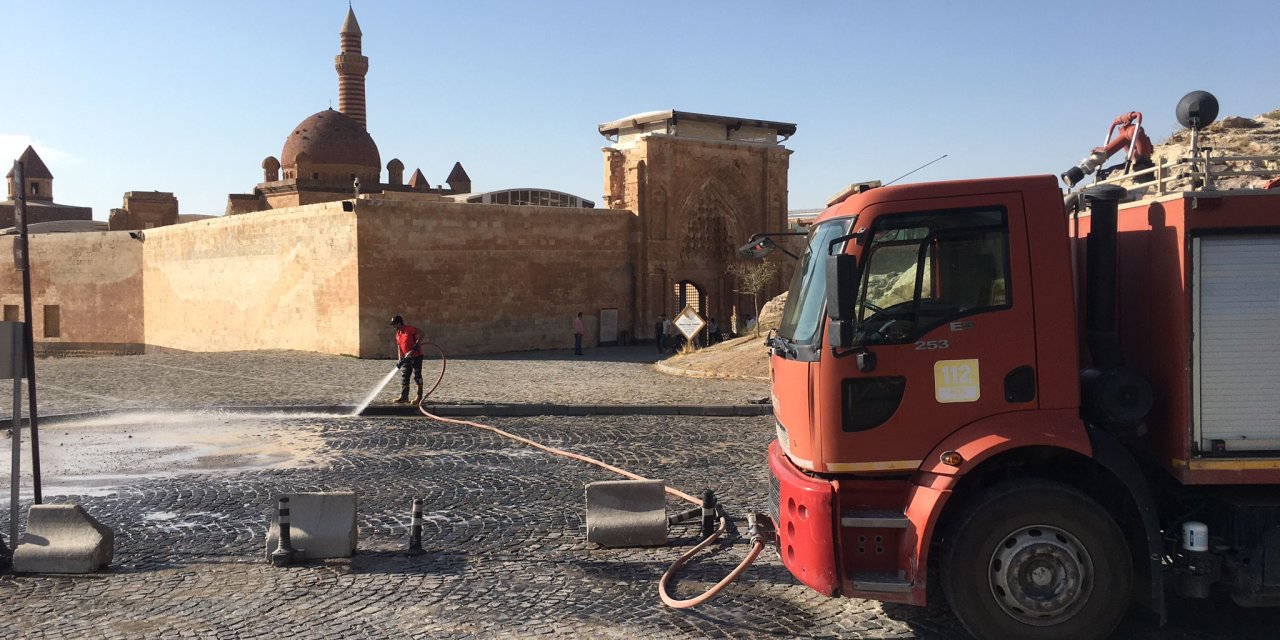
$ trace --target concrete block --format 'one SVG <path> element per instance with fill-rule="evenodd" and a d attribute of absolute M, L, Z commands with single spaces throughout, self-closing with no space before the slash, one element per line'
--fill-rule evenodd
<path fill-rule="evenodd" d="M 586 486 L 586 516 L 587 540 L 605 547 L 660 546 L 667 544 L 667 530 L 664 482 L 659 480 L 627 481 L 606 481 L 591 483 Z"/>
<path fill-rule="evenodd" d="M 282 494 L 289 496 L 290 520 L 290 542 L 299 553 L 296 558 L 301 560 L 348 557 L 354 554 L 357 546 L 356 499 L 353 491 Z M 269 562 L 272 553 L 277 548 L 279 532 L 277 517 L 273 514 L 267 535 L 266 557 Z"/>
<path fill-rule="evenodd" d="M 28 513 L 26 533 L 20 537 L 14 549 L 12 564 L 14 572 L 39 573 L 88 573 L 96 571 L 110 563 L 114 553 L 114 532 L 88 515 L 78 504 L 42 504 L 31 506 Z"/>

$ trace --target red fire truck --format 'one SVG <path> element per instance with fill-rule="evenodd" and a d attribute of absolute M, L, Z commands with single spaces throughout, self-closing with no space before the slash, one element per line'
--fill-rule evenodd
<path fill-rule="evenodd" d="M 777 335 L 769 340 L 776 437 L 768 451 L 772 516 L 783 562 L 799 581 L 824 594 L 918 605 L 943 596 L 969 632 L 980 638 L 1092 638 L 1109 636 L 1134 600 L 1164 620 L 1166 590 L 1196 598 L 1221 588 L 1244 606 L 1280 605 L 1280 189 L 1217 189 L 1214 181 L 1280 166 L 1280 157 L 1224 158 L 1198 146 L 1199 129 L 1216 118 L 1216 100 L 1199 91 L 1179 103 L 1179 120 L 1193 128 L 1192 153 L 1177 162 L 1156 164 L 1134 153 L 1140 131 L 1128 131 L 1130 157 L 1123 176 L 1065 196 L 1054 175 L 853 188 L 833 201 L 811 228 Z M 1062 177 L 1073 186 L 1120 148 L 1110 140 Z"/>

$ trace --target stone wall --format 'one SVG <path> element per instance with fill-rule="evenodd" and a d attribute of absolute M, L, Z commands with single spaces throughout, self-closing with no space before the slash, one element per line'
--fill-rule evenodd
<path fill-rule="evenodd" d="M 628 251 L 633 215 L 628 211 L 436 202 L 418 203 L 361 199 L 357 206 L 360 265 L 360 357 L 391 357 L 393 332 L 387 325 L 391 316 L 398 314 L 451 354 L 572 347 L 572 317 L 582 310 L 587 327 L 586 345 L 597 343 L 600 309 L 619 309 L 619 329 L 626 330 L 632 322 L 632 264 Z"/>
<path fill-rule="evenodd" d="M 43 201 L 29 200 L 26 209 L 26 213 L 28 225 L 45 222 L 68 220 L 92 220 L 92 208 L 52 204 Z M 15 204 L 0 202 L 0 228 L 6 228 L 15 226 Z"/>
<path fill-rule="evenodd" d="M 37 352 L 141 353 L 144 345 L 143 276 L 143 245 L 126 232 L 80 232 L 30 235 L 30 261 L 32 272 L 33 326 Z M 0 272 L 0 304 L 4 306 L 5 320 L 23 320 L 21 271 L 14 270 L 12 260 L 4 260 Z M 15 238 L 7 236 L 0 244 L 9 255 Z"/>
<path fill-rule="evenodd" d="M 223 351 L 265 349 L 294 349 L 324 353 L 356 355 L 360 350 L 357 317 L 358 286 L 355 216 L 342 210 L 342 202 L 205 220 L 145 231 L 144 291 L 147 346 L 196 351 Z"/>

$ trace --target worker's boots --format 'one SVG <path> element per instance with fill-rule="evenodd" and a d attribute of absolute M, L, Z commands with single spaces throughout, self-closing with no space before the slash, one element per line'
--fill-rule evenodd
<path fill-rule="evenodd" d="M 421 383 L 418 383 L 416 387 L 417 391 L 416 397 L 413 402 L 414 405 L 421 405 L 423 398 L 423 387 Z"/>
<path fill-rule="evenodd" d="M 399 404 L 407 403 L 408 401 L 409 386 L 406 384 L 402 386 L 402 390 L 400 395 L 397 399 L 392 402 Z"/>

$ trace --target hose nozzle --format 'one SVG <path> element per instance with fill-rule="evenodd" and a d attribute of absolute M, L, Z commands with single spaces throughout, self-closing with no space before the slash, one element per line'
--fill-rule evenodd
<path fill-rule="evenodd" d="M 1088 156 L 1081 160 L 1078 164 L 1067 171 L 1061 174 L 1061 178 L 1068 187 L 1073 187 L 1083 181 L 1086 176 L 1091 174 L 1106 160 L 1107 156 L 1103 151 L 1095 150 Z"/>

